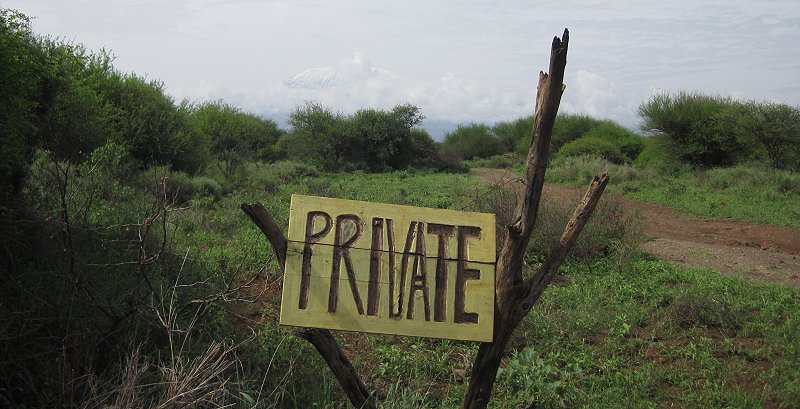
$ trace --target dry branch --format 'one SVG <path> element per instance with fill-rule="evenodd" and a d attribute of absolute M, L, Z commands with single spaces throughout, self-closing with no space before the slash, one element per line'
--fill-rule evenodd
<path fill-rule="evenodd" d="M 376 403 L 374 398 L 358 375 L 331 332 L 325 329 L 311 328 L 300 328 L 295 331 L 295 335 L 311 343 L 320 354 L 328 365 L 339 383 L 347 395 L 351 403 L 358 408 L 376 408 Z M 241 208 L 261 230 L 271 244 L 282 271 L 285 267 L 286 253 L 288 246 L 288 241 L 283 232 L 274 219 L 261 203 L 242 204 Z"/>
<path fill-rule="evenodd" d="M 563 83 L 569 37 L 566 28 L 561 39 L 555 37 L 552 44 L 549 71 L 540 73 L 537 94 L 535 120 L 524 178 L 525 188 L 515 214 L 514 222 L 508 226 L 507 237 L 499 256 L 496 268 L 496 290 L 493 342 L 482 342 L 472 368 L 469 384 L 460 408 L 485 408 L 488 404 L 503 354 L 512 333 L 527 314 L 549 284 L 593 212 L 609 179 L 607 174 L 595 177 L 566 227 L 557 245 L 536 273 L 530 279 L 522 280 L 523 260 L 535 224 L 543 188 L 553 126 L 565 87 Z M 375 408 L 375 401 L 328 330 L 304 328 L 296 331 L 296 335 L 312 343 L 326 361 L 353 404 L 357 407 Z M 287 241 L 281 229 L 261 204 L 243 205 L 242 208 L 268 238 L 282 267 L 285 262 Z"/>
<path fill-rule="evenodd" d="M 595 177 L 586 194 L 573 215 L 557 245 L 534 276 L 524 282 L 522 276 L 522 263 L 536 219 L 544 183 L 552 131 L 562 94 L 565 88 L 563 82 L 569 38 L 566 28 L 562 38 L 555 37 L 552 44 L 549 69 L 548 73 L 540 73 L 537 94 L 535 122 L 524 178 L 525 187 L 522 199 L 516 209 L 515 222 L 508 227 L 507 238 L 500 253 L 496 269 L 496 299 L 493 341 L 481 344 L 471 372 L 470 382 L 460 408 L 485 408 L 490 400 L 492 390 L 505 349 L 512 333 L 527 314 L 550 282 L 594 210 L 608 181 L 608 175 Z"/>

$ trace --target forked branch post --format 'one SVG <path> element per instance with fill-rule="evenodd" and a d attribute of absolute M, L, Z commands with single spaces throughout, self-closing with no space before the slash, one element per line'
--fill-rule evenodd
<path fill-rule="evenodd" d="M 545 290 L 563 262 L 595 208 L 609 180 L 608 175 L 595 176 L 554 249 L 533 276 L 523 280 L 522 262 L 536 220 L 543 187 L 553 126 L 565 87 L 563 83 L 569 38 L 566 28 L 561 38 L 555 37 L 551 49 L 549 71 L 540 73 L 536 101 L 535 121 L 524 178 L 525 187 L 524 194 L 516 210 L 514 221 L 508 228 L 507 238 L 497 261 L 495 281 L 495 311 L 493 341 L 481 343 L 477 356 L 473 364 L 467 390 L 461 404 L 461 408 L 485 408 L 488 404 L 503 354 L 511 335 Z M 375 396 L 365 385 L 330 332 L 324 329 L 303 328 L 296 331 L 297 335 L 313 344 L 329 366 L 353 405 L 358 408 L 376 408 Z M 286 260 L 287 240 L 278 224 L 260 203 L 242 205 L 242 209 L 262 231 L 270 242 L 282 268 Z"/>

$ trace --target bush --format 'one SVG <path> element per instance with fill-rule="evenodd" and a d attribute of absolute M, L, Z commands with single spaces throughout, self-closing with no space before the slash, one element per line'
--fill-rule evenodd
<path fill-rule="evenodd" d="M 625 162 L 626 158 L 615 144 L 607 140 L 595 137 L 586 136 L 568 143 L 561 148 L 558 153 L 558 158 L 564 158 L 568 157 L 594 155 L 605 159 L 613 163 L 619 164 Z"/>
<path fill-rule="evenodd" d="M 607 172 L 611 175 L 611 183 L 616 184 L 629 181 L 637 181 L 645 179 L 649 179 L 653 177 L 653 171 L 648 169 L 638 167 L 626 164 L 616 165 L 603 158 L 597 156 L 589 155 L 587 156 L 581 156 L 557 158 L 550 168 L 547 175 L 547 180 L 574 185 L 582 187 L 589 183 L 594 175 L 596 175 Z"/>
<path fill-rule="evenodd" d="M 638 112 L 643 121 L 642 129 L 650 132 L 664 134 L 672 140 L 682 159 L 692 164 L 704 166 L 713 166 L 728 165 L 751 159 L 757 159 L 759 154 L 755 140 L 751 133 L 742 132 L 741 119 L 747 112 L 744 104 L 726 97 L 710 96 L 694 93 L 682 92 L 676 95 L 664 94 L 655 96 L 640 105 Z"/>
<path fill-rule="evenodd" d="M 496 243 L 498 254 L 504 242 L 508 225 L 512 224 L 517 203 L 517 198 L 516 193 L 510 190 L 508 186 L 488 185 L 468 193 L 468 202 L 466 207 L 472 211 L 491 213 L 495 214 L 496 218 Z"/>
<path fill-rule="evenodd" d="M 443 172 L 464 172 L 466 169 L 460 158 L 454 155 L 445 154 L 441 148 L 441 145 L 433 140 L 430 136 L 427 131 L 421 128 L 412 128 L 410 133 L 411 139 L 411 158 L 408 164 L 410 168 L 423 169 L 428 169 Z"/>
<path fill-rule="evenodd" d="M 580 138 L 599 125 L 604 122 L 586 115 L 580 114 L 559 114 L 556 119 L 554 125 L 551 143 L 551 153 L 557 152 L 566 144 Z"/>
<path fill-rule="evenodd" d="M 215 180 L 211 178 L 202 176 L 190 176 L 183 172 L 177 171 L 170 171 L 166 166 L 155 166 L 143 171 L 139 177 L 140 185 L 155 195 L 164 188 L 168 198 L 180 204 L 187 203 L 194 198 L 205 197 L 212 197 L 215 201 L 222 197 L 224 191 L 221 185 Z"/>
<path fill-rule="evenodd" d="M 279 140 L 278 149 L 286 152 L 286 158 L 311 164 L 322 170 L 341 172 L 360 170 L 374 172 L 405 169 L 413 163 L 418 153 L 415 149 L 422 147 L 421 134 L 412 135 L 412 128 L 424 119 L 418 107 L 411 105 L 399 105 L 388 111 L 369 109 L 362 109 L 349 116 L 335 114 L 328 109 L 316 103 L 309 103 L 293 111 L 290 120 L 293 130 Z"/>
<path fill-rule="evenodd" d="M 604 255 L 612 254 L 621 262 L 630 258 L 637 250 L 643 239 L 642 216 L 638 213 L 625 209 L 620 198 L 606 193 L 598 204 L 595 211 L 570 253 L 571 257 L 588 260 Z M 553 194 L 543 193 L 537 218 L 531 238 L 528 252 L 535 260 L 540 260 L 547 256 L 559 239 L 581 197 L 581 192 L 576 190 L 572 193 L 561 191 Z M 497 244 L 499 249 L 505 239 L 506 227 L 513 222 L 517 201 L 516 194 L 508 190 L 509 186 L 487 186 L 476 192 L 467 207 L 474 211 L 495 213 L 497 225 Z"/>
<path fill-rule="evenodd" d="M 604 121 L 595 127 L 582 136 L 582 138 L 596 138 L 608 141 L 618 148 L 621 153 L 624 157 L 626 162 L 632 162 L 637 158 L 644 148 L 645 142 L 643 137 L 628 130 L 615 122 L 609 121 Z"/>
<path fill-rule="evenodd" d="M 687 165 L 683 162 L 673 141 L 667 135 L 654 135 L 644 139 L 644 146 L 641 152 L 634 161 L 634 164 L 639 167 L 653 169 L 659 172 L 667 174 L 674 174 L 685 170 Z"/>
<path fill-rule="evenodd" d="M 459 125 L 456 130 L 446 134 L 442 144 L 444 148 L 463 159 L 486 158 L 497 154 L 501 152 L 501 147 L 500 142 L 492 132 L 492 129 L 486 125 L 473 123 L 468 125 Z"/>
<path fill-rule="evenodd" d="M 668 314 L 674 324 L 681 328 L 688 328 L 697 326 L 709 328 L 716 328 L 736 330 L 740 329 L 743 323 L 746 319 L 742 311 L 736 311 L 727 303 L 723 300 L 709 298 L 695 294 L 686 294 L 672 301 L 668 309 Z"/>
<path fill-rule="evenodd" d="M 767 102 L 760 103 L 749 102 L 739 118 L 742 131 L 750 134 L 758 140 L 764 148 L 774 168 L 800 171 L 800 108 L 782 104 Z"/>
<path fill-rule="evenodd" d="M 499 122 L 492 127 L 492 132 L 500 143 L 501 151 L 507 153 L 518 153 L 523 155 L 527 154 L 528 146 L 530 142 L 532 132 L 534 125 L 534 116 L 527 116 L 511 122 Z"/>
<path fill-rule="evenodd" d="M 550 148 L 550 156 L 552 157 L 565 145 L 580 138 L 596 127 L 604 122 L 586 115 L 580 114 L 559 114 L 556 118 L 553 129 Z M 519 154 L 523 155 L 527 155 L 530 145 L 531 140 L 530 136 L 533 131 L 535 124 L 532 117 L 522 119 L 524 125 L 527 125 L 527 132 L 525 136 L 517 139 L 514 151 Z"/>
<path fill-rule="evenodd" d="M 468 162 L 468 166 L 471 168 L 486 168 L 505 169 L 514 168 L 525 163 L 525 157 L 516 153 L 511 153 L 507 153 L 496 155 L 483 159 L 475 159 Z"/>
<path fill-rule="evenodd" d="M 585 227 L 570 253 L 570 257 L 586 260 L 590 260 L 605 255 L 614 255 L 620 263 L 629 259 L 637 250 L 644 237 L 641 214 L 624 208 L 620 197 L 607 193 L 602 197 L 589 221 Z M 580 192 L 576 191 L 571 197 L 561 197 L 553 195 L 543 195 L 537 220 L 528 251 L 534 258 L 541 259 L 551 252 L 561 235 L 580 199 Z"/>

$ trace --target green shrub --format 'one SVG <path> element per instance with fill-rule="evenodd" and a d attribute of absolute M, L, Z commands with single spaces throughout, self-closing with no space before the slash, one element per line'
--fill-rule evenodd
<path fill-rule="evenodd" d="M 560 114 L 556 117 L 551 138 L 550 153 L 552 157 L 565 145 L 580 138 L 599 125 L 608 121 L 602 121 L 583 114 Z M 530 147 L 531 138 L 531 134 L 535 125 L 533 121 L 533 117 L 529 117 L 524 124 L 527 125 L 527 135 L 516 140 L 515 152 L 522 155 L 526 155 Z"/>
<path fill-rule="evenodd" d="M 742 110 L 738 124 L 746 134 L 750 134 L 758 140 L 764 148 L 774 168 L 800 171 L 800 108 L 783 104 L 767 102 L 750 102 Z"/>
<path fill-rule="evenodd" d="M 670 303 L 668 310 L 668 314 L 674 324 L 681 328 L 687 328 L 698 326 L 709 328 L 718 328 L 736 330 L 740 329 L 742 325 L 748 318 L 743 312 L 734 310 L 731 305 L 720 299 L 712 299 L 701 295 L 693 294 L 687 294 L 677 298 Z"/>
<path fill-rule="evenodd" d="M 554 125 L 551 143 L 551 153 L 557 152 L 565 145 L 580 138 L 596 127 L 604 122 L 583 114 L 559 114 L 556 119 Z"/>
<path fill-rule="evenodd" d="M 663 94 L 654 96 L 639 106 L 638 112 L 643 121 L 642 129 L 649 132 L 665 135 L 671 139 L 681 158 L 689 163 L 704 166 L 713 166 L 728 165 L 759 157 L 757 142 L 751 133 L 742 131 L 741 118 L 747 115 L 745 104 L 727 97 L 711 96 L 694 93 L 681 92 L 675 95 Z"/>
<path fill-rule="evenodd" d="M 652 169 L 667 174 L 673 174 L 687 170 L 687 165 L 683 162 L 673 141 L 667 135 L 654 135 L 649 137 L 644 138 L 644 146 L 641 152 L 634 161 L 634 164 L 639 167 Z"/>
<path fill-rule="evenodd" d="M 584 374 L 578 363 L 564 361 L 573 361 L 569 357 L 563 356 L 557 352 L 552 352 L 546 355 L 542 355 L 532 347 L 525 347 L 511 358 L 498 372 L 498 388 L 507 391 L 506 403 L 523 407 L 530 405 L 534 407 L 559 408 L 572 408 L 581 406 L 583 396 L 579 389 Z"/>
<path fill-rule="evenodd" d="M 642 218 L 639 213 L 625 209 L 619 197 L 606 193 L 598 204 L 594 213 L 575 244 L 570 254 L 574 258 L 589 260 L 603 255 L 612 254 L 620 261 L 626 260 L 634 254 L 643 239 Z M 548 255 L 558 241 L 580 199 L 580 192 L 576 191 L 574 195 L 559 193 L 554 195 L 542 194 L 539 211 L 528 251 L 531 256 L 538 260 Z M 516 193 L 507 190 L 512 186 L 486 186 L 474 193 L 474 197 L 470 198 L 468 208 L 475 211 L 494 213 L 496 217 L 498 238 L 497 243 L 499 249 L 505 237 L 506 227 L 513 222 L 517 201 Z"/>
<path fill-rule="evenodd" d="M 199 176 L 190 176 L 183 172 L 175 171 L 171 171 L 165 166 L 154 166 L 142 172 L 139 176 L 139 184 L 153 194 L 157 194 L 163 189 L 168 196 L 168 199 L 173 200 L 178 204 L 186 203 L 195 198 L 204 197 L 211 197 L 216 200 L 222 197 L 224 192 L 222 186 L 215 180 L 209 177 Z"/>
<path fill-rule="evenodd" d="M 492 129 L 488 125 L 472 123 L 474 124 L 460 125 L 455 130 L 446 134 L 442 146 L 448 151 L 463 159 L 486 158 L 501 153 L 501 147 L 500 142 L 492 132 Z"/>
<path fill-rule="evenodd" d="M 286 152 L 286 158 L 311 164 L 322 170 L 344 172 L 359 170 L 374 172 L 404 169 L 411 165 L 416 157 L 420 134 L 412 135 L 412 128 L 424 119 L 418 107 L 411 105 L 399 105 L 388 111 L 369 109 L 362 109 L 349 116 L 336 113 L 316 103 L 308 103 L 304 106 L 298 107 L 292 114 L 290 120 L 293 130 L 278 140 L 279 150 Z"/>
<path fill-rule="evenodd" d="M 527 153 L 529 143 L 531 138 L 531 134 L 534 126 L 534 116 L 528 116 L 509 122 L 499 122 L 492 127 L 492 132 L 499 141 L 502 153 L 511 153 L 515 152 L 524 155 Z"/>
<path fill-rule="evenodd" d="M 584 185 L 590 181 L 593 176 L 607 172 L 613 167 L 613 164 L 606 159 L 595 155 L 585 155 L 581 156 L 560 156 L 555 159 L 549 168 L 547 174 L 547 180 L 579 185 Z"/>
<path fill-rule="evenodd" d="M 570 257 L 586 260 L 590 260 L 605 255 L 614 255 L 619 262 L 627 261 L 637 250 L 644 238 L 641 213 L 626 209 L 618 196 L 606 193 L 598 204 L 591 218 L 585 227 L 570 253 Z M 528 253 L 537 258 L 547 256 L 557 242 L 578 203 L 580 194 L 576 192 L 571 198 L 543 195 L 537 220 Z"/>
<path fill-rule="evenodd" d="M 483 168 L 506 169 L 518 167 L 524 164 L 525 158 L 524 156 L 511 152 L 513 153 L 507 153 L 496 155 L 483 159 L 476 159 L 468 161 L 467 164 L 470 168 Z"/>
<path fill-rule="evenodd" d="M 498 254 L 504 242 L 508 225 L 513 224 L 517 200 L 516 193 L 508 189 L 511 187 L 494 185 L 487 185 L 468 193 L 465 192 L 461 194 L 468 197 L 468 201 L 467 208 L 473 211 L 491 213 L 495 214 L 496 226 L 496 243 Z"/>
<path fill-rule="evenodd" d="M 617 147 L 626 160 L 626 162 L 631 162 L 637 158 L 644 148 L 645 142 L 643 137 L 632 132 L 618 124 L 610 121 L 604 121 L 595 127 L 582 136 L 582 138 L 596 138 L 608 141 Z"/>
<path fill-rule="evenodd" d="M 600 157 L 617 164 L 625 162 L 626 158 L 615 144 L 605 139 L 598 137 L 585 136 L 581 138 L 568 143 L 561 148 L 558 153 L 558 157 L 561 158 L 592 155 Z"/>
<path fill-rule="evenodd" d="M 789 194 L 800 195 L 800 175 L 795 174 L 793 175 L 784 175 L 778 176 L 777 187 L 778 192 L 784 194 Z"/>

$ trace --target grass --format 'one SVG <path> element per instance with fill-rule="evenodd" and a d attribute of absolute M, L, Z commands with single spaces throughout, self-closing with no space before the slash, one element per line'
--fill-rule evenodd
<path fill-rule="evenodd" d="M 658 172 L 649 168 L 645 169 L 629 165 L 615 165 L 597 157 L 574 157 L 555 161 L 548 172 L 548 181 L 584 187 L 592 175 L 608 170 L 612 178 L 608 190 L 624 193 L 629 198 L 663 205 L 683 213 L 700 218 L 745 220 L 757 223 L 778 225 L 800 228 L 800 175 L 792 172 L 763 168 L 756 165 L 739 165 L 734 167 L 693 170 L 686 168 L 670 172 Z"/>
<path fill-rule="evenodd" d="M 800 401 L 800 292 L 782 287 L 750 283 L 702 269 L 683 268 L 640 256 L 621 267 L 609 258 L 586 262 L 571 262 L 514 335 L 496 386 L 496 393 L 490 408 L 525 408 L 533 402 L 543 408 L 672 407 L 797 407 Z M 467 382 L 460 375 L 476 350 L 475 344 L 386 336 L 368 336 L 370 346 L 356 364 L 367 370 L 369 383 L 387 391 L 385 407 L 439 407 L 456 407 Z"/>
<path fill-rule="evenodd" d="M 678 267 L 638 255 L 623 263 L 611 255 L 590 261 L 574 259 L 564 266 L 561 274 L 512 339 L 509 355 L 498 379 L 492 408 L 514 408 L 540 402 L 540 407 L 660 407 L 674 405 L 685 407 L 792 407 L 800 404 L 800 304 L 799 291 L 720 276 L 709 270 Z M 224 248 L 210 257 L 218 261 L 229 250 L 227 258 L 246 257 L 256 269 L 269 255 L 257 230 L 244 221 L 236 206 L 243 201 L 261 200 L 280 220 L 287 220 L 289 195 L 293 192 L 433 207 L 463 208 L 475 205 L 474 191 L 464 188 L 476 182 L 470 175 L 392 173 L 325 175 L 294 180 L 269 194 L 252 191 L 237 192 L 221 201 L 208 213 L 212 231 L 222 231 L 211 241 L 220 240 Z M 478 348 L 476 343 L 342 332 L 337 335 L 369 385 L 377 389 L 384 408 L 417 407 L 455 407 L 465 389 L 469 366 Z M 250 348 L 245 366 L 250 373 L 272 362 L 261 398 L 263 404 L 293 407 L 345 407 L 345 398 L 312 347 L 289 336 L 274 323 L 275 316 L 264 315 L 259 344 Z M 259 243 L 244 251 L 239 243 Z"/>
<path fill-rule="evenodd" d="M 585 234 L 587 251 L 571 259 L 512 338 L 491 405 L 495 408 L 518 408 L 537 402 L 538 407 L 554 408 L 589 407 L 798 407 L 800 401 L 800 291 L 719 276 L 712 271 L 678 267 L 637 254 L 619 258 L 620 243 L 606 243 L 598 253 L 594 244 L 618 235 L 636 235 L 600 223 L 596 234 Z M 174 249 L 182 255 L 188 250 L 181 278 L 197 283 L 196 292 L 259 275 L 259 288 L 251 288 L 253 295 L 265 291 L 258 303 L 239 302 L 215 305 L 198 321 L 194 334 L 200 338 L 237 346 L 223 378 L 225 402 L 235 407 L 348 407 L 346 398 L 315 349 L 277 324 L 281 274 L 261 233 L 238 208 L 242 202 L 261 201 L 280 223 L 287 223 L 291 193 L 298 193 L 419 206 L 464 209 L 505 206 L 513 196 L 475 190 L 475 175 L 402 172 L 382 174 L 330 174 L 284 165 L 254 168 L 249 180 L 220 197 L 200 190 L 175 212 Z M 367 384 L 376 389 L 384 408 L 429 407 L 456 407 L 464 392 L 478 343 L 395 336 L 337 332 L 338 338 Z M 543 212 L 553 212 L 553 234 L 559 234 L 563 219 L 558 213 L 572 210 L 544 204 Z M 132 388 L 150 394 L 149 377 Z M 526 262 L 533 265 L 540 259 L 534 255 Z M 278 171 L 290 176 L 257 173 Z M 108 379 L 108 389 L 115 388 L 114 379 Z M 121 364 L 119 374 L 131 373 Z M 102 395 L 98 395 L 97 407 L 104 403 Z M 192 362 L 183 356 L 174 362 Z"/>
<path fill-rule="evenodd" d="M 799 344 L 800 292 L 777 286 L 746 283 L 736 278 L 722 277 L 709 270 L 676 267 L 664 262 L 641 257 L 619 268 L 606 260 L 566 265 L 561 286 L 551 288 L 526 321 L 513 346 L 518 352 L 510 359 L 528 362 L 528 369 L 539 375 L 530 377 L 510 376 L 501 379 L 500 401 L 527 401 L 534 397 L 545 402 L 544 407 L 661 407 L 673 404 L 682 407 L 796 407 L 799 403 L 800 367 Z M 528 383 L 519 388 L 519 378 Z"/>

